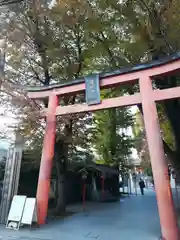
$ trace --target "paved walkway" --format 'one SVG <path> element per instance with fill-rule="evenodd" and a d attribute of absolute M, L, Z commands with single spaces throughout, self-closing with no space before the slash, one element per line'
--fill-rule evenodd
<path fill-rule="evenodd" d="M 53 222 L 39 229 L 33 230 L 22 229 L 16 232 L 7 230 L 2 226 L 0 228 L 0 239 L 7 240 L 78 240 L 88 240 L 92 239 L 103 240 L 157 240 L 160 235 L 159 218 L 158 218 L 155 193 L 149 189 L 144 196 L 134 196 L 121 200 L 121 202 L 111 203 L 105 203 L 96 205 L 96 209 L 89 211 L 86 213 L 80 213 L 60 221 Z"/>

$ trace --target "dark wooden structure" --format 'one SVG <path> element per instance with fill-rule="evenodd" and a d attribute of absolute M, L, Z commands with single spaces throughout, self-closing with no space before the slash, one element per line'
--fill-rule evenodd
<path fill-rule="evenodd" d="M 83 195 L 84 193 L 85 194 L 84 198 L 84 200 L 89 201 L 106 201 L 117 200 L 119 196 L 119 173 L 117 169 L 103 165 L 92 163 L 93 164 L 89 164 L 85 167 L 87 174 L 85 180 L 83 180 L 82 175 L 82 171 L 83 167 L 79 166 L 72 171 L 67 173 L 67 178 L 66 176 L 67 182 L 67 201 L 69 202 L 73 200 L 76 201 L 83 201 Z M 84 183 L 86 189 L 85 193 L 83 192 L 84 187 Z"/>

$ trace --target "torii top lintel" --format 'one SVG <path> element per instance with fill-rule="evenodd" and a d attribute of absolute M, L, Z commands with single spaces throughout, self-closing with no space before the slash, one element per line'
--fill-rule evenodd
<path fill-rule="evenodd" d="M 140 78 L 145 75 L 150 77 L 161 76 L 165 74 L 171 73 L 176 71 L 180 69 L 180 52 L 171 56 L 164 58 L 160 60 L 152 61 L 148 63 L 140 64 L 130 68 L 126 68 L 118 70 L 108 73 L 99 73 L 100 83 L 100 88 L 106 88 L 115 86 L 124 83 L 134 81 Z M 59 96 L 61 95 L 72 94 L 72 95 L 76 93 L 85 91 L 85 82 L 84 78 L 80 78 L 69 82 L 65 81 L 64 83 L 51 85 L 47 86 L 29 86 L 24 90 L 28 92 L 28 97 L 32 99 L 41 99 L 49 97 L 51 94 L 55 94 Z"/>

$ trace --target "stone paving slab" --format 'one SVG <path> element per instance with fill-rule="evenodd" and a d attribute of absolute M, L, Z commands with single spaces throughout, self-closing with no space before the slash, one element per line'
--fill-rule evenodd
<path fill-rule="evenodd" d="M 21 229 L 18 231 L 7 230 L 4 226 L 0 226 L 0 240 L 71 240 L 134 240 L 157 240 L 160 235 L 159 217 L 158 217 L 155 193 L 151 190 L 146 191 L 144 196 L 135 196 L 124 198 L 122 201 L 113 203 L 103 203 L 94 209 L 85 213 L 79 213 L 62 220 L 50 222 L 49 224 L 38 229 Z"/>

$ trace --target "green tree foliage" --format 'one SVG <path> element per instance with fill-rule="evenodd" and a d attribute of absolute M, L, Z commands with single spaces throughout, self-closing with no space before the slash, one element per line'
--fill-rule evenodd
<path fill-rule="evenodd" d="M 145 130 L 143 122 L 142 115 L 138 110 L 135 115 L 135 122 L 133 128 L 134 140 L 134 144 L 137 151 L 138 157 L 139 157 L 141 166 L 144 170 L 145 174 L 152 176 L 152 170 L 150 160 L 148 145 L 145 133 Z"/>
<path fill-rule="evenodd" d="M 96 114 L 94 118 L 94 123 L 93 144 L 99 158 L 100 162 L 105 164 L 118 166 L 120 162 L 122 162 L 128 157 L 131 152 L 131 148 L 133 147 L 133 141 L 131 137 L 127 133 L 127 128 L 131 126 L 131 117 L 130 112 L 126 109 L 121 110 L 117 109 L 110 110 L 105 110 Z"/>
<path fill-rule="evenodd" d="M 149 60 L 156 60 L 160 58 L 174 53 L 179 51 L 179 47 L 178 35 L 180 30 L 179 25 L 179 6 L 180 4 L 178 0 L 156 1 L 143 0 L 143 1 L 126 0 L 122 1 L 100 1 L 93 1 L 92 4 L 96 10 L 96 16 L 100 23 L 99 32 L 92 34 L 95 39 L 102 40 L 103 38 L 103 47 L 107 54 L 111 62 L 110 66 L 113 68 L 130 65 Z M 170 156 L 173 163 L 176 168 L 179 168 L 180 144 L 180 130 L 178 120 L 180 117 L 180 109 L 179 100 L 175 99 L 163 102 L 165 112 L 173 133 L 175 142 L 175 152 L 164 140 L 165 151 Z M 161 89 L 178 86 L 179 84 L 179 77 L 177 74 L 176 76 L 159 79 L 157 78 L 155 82 L 155 87 Z M 132 93 L 138 89 L 137 87 L 127 89 L 129 93 Z M 109 30 L 107 26 L 111 26 Z M 107 25 L 103 26 L 105 22 Z"/>
<path fill-rule="evenodd" d="M 108 12 L 103 13 L 104 6 L 97 2 L 97 9 L 93 4 L 85 1 L 66 1 L 62 4 L 57 3 L 54 7 L 48 7 L 48 1 L 44 1 L 42 5 L 28 3 L 30 4 L 25 7 L 21 6 L 11 10 L 13 13 L 9 26 L 10 31 L 8 35 L 8 67 L 6 74 L 9 83 L 20 84 L 25 85 L 29 84 L 38 85 L 47 85 L 73 79 L 83 74 L 96 71 L 112 69 L 125 64 L 123 53 L 119 56 L 120 48 L 118 47 L 125 37 L 121 37 L 122 30 L 118 33 L 115 24 L 116 19 L 114 14 L 112 15 Z M 39 120 L 32 108 L 43 107 L 38 101 L 30 109 L 27 99 L 17 101 L 17 97 L 20 93 L 19 89 L 15 89 L 15 97 L 11 96 L 14 104 L 18 105 L 19 110 L 23 112 L 24 121 L 22 121 L 23 125 L 23 130 L 26 135 L 33 135 L 41 129 L 44 131 L 44 122 Z M 63 154 L 67 160 L 70 147 L 74 137 L 75 127 L 77 120 L 70 118 L 63 119 L 59 118 L 57 142 L 66 146 L 62 148 L 67 152 Z M 60 100 L 63 105 L 72 104 L 83 100 L 83 96 L 75 96 L 72 98 L 67 97 Z M 32 118 L 29 117 L 32 111 Z M 19 107 L 19 102 L 23 103 Z"/>
<path fill-rule="evenodd" d="M 141 165 L 145 171 L 148 175 L 151 174 L 152 176 L 152 171 L 151 166 L 149 153 L 148 144 L 146 137 L 145 129 L 144 127 L 143 118 L 142 114 L 138 111 L 139 112 L 136 112 L 135 122 L 133 126 L 134 141 L 135 147 L 137 151 L 139 157 L 141 161 Z M 171 127 L 168 119 L 164 110 L 164 106 L 162 104 L 158 104 L 157 107 L 158 109 L 159 121 L 161 129 L 161 133 L 162 137 L 168 144 L 173 150 L 175 147 L 174 143 L 175 145 L 174 137 L 172 133 Z M 169 159 L 168 159 L 169 161 L 171 160 Z"/>
<path fill-rule="evenodd" d="M 20 6 L 16 8 L 12 8 L 9 17 L 9 31 L 7 36 L 8 44 L 6 49 L 8 62 L 8 67 L 6 70 L 6 77 L 3 86 L 4 90 L 8 95 L 13 104 L 14 108 L 20 117 L 20 127 L 23 132 L 30 140 L 28 140 L 28 148 L 25 153 L 26 164 L 32 162 L 29 156 L 36 154 L 33 158 L 37 167 L 40 161 L 40 150 L 42 146 L 42 137 L 44 132 L 45 122 L 38 117 L 38 112 L 42 109 L 43 105 L 47 106 L 46 99 L 42 104 L 38 101 L 32 103 L 23 93 L 21 89 L 19 89 L 19 85 L 47 85 L 71 80 L 80 76 L 85 68 L 84 61 L 85 52 L 87 52 L 88 39 L 85 34 L 84 28 L 85 18 L 84 6 L 78 3 L 74 6 L 67 6 L 69 10 L 67 11 L 66 5 L 57 5 L 53 8 L 48 7 L 48 1 L 44 1 L 40 6 L 37 2 L 30 3 L 27 7 Z M 57 176 L 57 183 L 61 182 L 59 178 L 65 175 L 69 161 L 80 159 L 78 147 L 85 147 L 88 152 L 88 135 L 86 127 L 91 117 L 84 115 L 69 116 L 65 118 L 58 117 L 55 151 L 55 164 Z M 67 97 L 62 98 L 60 102 L 64 105 L 77 103 L 84 101 L 84 96 L 79 96 Z M 64 205 L 64 200 L 58 202 L 59 207 L 62 202 Z M 59 199 L 65 196 L 59 193 Z M 31 150 L 31 154 L 27 153 Z"/>
<path fill-rule="evenodd" d="M 175 142 L 175 138 L 173 134 L 172 127 L 165 111 L 165 109 L 164 105 L 160 104 L 157 105 L 159 121 L 161 130 L 162 137 L 165 141 L 171 148 L 174 151 L 176 149 Z"/>
<path fill-rule="evenodd" d="M 127 0 L 128 1 L 123 1 L 119 4 L 116 0 L 112 4 L 114 9 L 118 9 L 119 12 L 123 11 L 124 18 L 127 22 L 133 28 L 127 28 L 131 33 L 132 41 L 137 45 L 141 43 L 143 47 L 140 48 L 140 51 L 135 51 L 138 53 L 140 61 L 143 61 L 147 59 L 152 60 L 156 60 L 160 58 L 171 54 L 179 51 L 179 47 L 178 34 L 180 30 L 179 25 L 179 6 L 180 2 L 178 0 L 170 1 L 171 0 L 163 1 L 149 1 L 145 0 L 141 1 Z M 178 98 L 173 100 L 165 101 L 163 102 L 164 110 L 169 121 L 169 125 L 172 130 L 174 136 L 175 144 L 175 152 L 168 146 L 170 145 L 165 144 L 165 150 L 168 155 L 171 155 L 171 159 L 177 170 L 179 168 L 180 142 L 180 129 L 178 123 L 179 116 L 180 112 L 180 107 Z M 162 89 L 172 87 L 179 86 L 179 76 L 175 75 L 177 76 L 162 78 L 164 79 L 156 79 L 155 84 L 156 88 Z M 133 56 L 132 61 L 136 60 Z"/>
<path fill-rule="evenodd" d="M 18 88 L 11 88 L 11 84 L 32 85 L 47 85 L 55 83 L 61 83 L 93 72 L 108 71 L 152 59 L 158 59 L 164 55 L 168 55 L 179 50 L 179 0 L 153 1 L 145 0 L 141 1 L 127 0 L 122 1 L 112 0 L 105 1 L 101 0 L 92 1 L 78 0 L 71 1 L 67 0 L 63 1 L 57 1 L 56 5 L 50 6 L 50 1 L 41 1 L 41 5 L 36 1 L 29 1 L 26 6 L 21 5 L 12 7 L 6 13 L 1 14 L 3 30 L 1 34 L 7 38 L 7 61 L 6 76 L 3 85 L 3 90 L 9 96 L 16 108 L 14 109 L 19 117 L 23 131 L 29 136 L 39 134 L 38 129 L 44 130 L 45 121 L 39 120 L 38 112 L 44 105 L 47 106 L 47 100 L 42 103 L 38 102 L 30 102 L 28 98 L 24 96 L 22 90 Z M 72 152 L 77 150 L 77 147 L 72 147 L 77 140 L 77 134 L 85 142 L 89 142 L 89 135 L 86 121 L 92 121 L 91 116 L 78 116 L 72 117 L 58 118 L 56 143 L 57 145 L 56 150 L 59 157 L 58 162 L 61 166 L 61 174 L 64 174 L 65 166 L 62 167 L 63 163 L 67 163 L 69 157 Z M 120 114 L 120 110 L 109 110 L 95 115 L 95 119 L 100 117 L 101 121 L 105 118 L 110 130 L 109 133 L 102 131 L 108 138 L 109 143 L 104 144 L 104 139 L 100 139 L 103 143 L 107 152 L 106 157 L 108 162 L 113 156 L 117 157 L 120 147 L 116 145 L 118 136 L 115 133 L 120 125 L 121 117 L 126 116 L 126 113 Z M 175 137 L 175 153 L 167 146 L 168 151 L 175 156 L 174 161 L 177 165 L 180 153 L 180 129 L 178 120 L 180 117 L 179 100 L 163 102 L 165 111 Z M 162 80 L 156 79 L 155 86 L 160 89 L 177 86 L 179 82 L 178 76 L 174 76 L 173 79 L 167 78 Z M 59 100 L 64 105 L 84 102 L 84 96 L 80 95 L 70 97 L 65 97 Z M 130 87 L 126 86 L 119 94 L 130 94 L 138 90 L 137 86 Z M 85 123 L 77 128 L 77 124 L 81 117 Z M 115 117 L 119 112 L 120 117 Z M 82 132 L 75 130 L 83 129 Z M 100 149 L 97 142 L 97 149 Z M 86 146 L 88 150 L 91 146 Z M 71 152 L 71 148 L 76 149 Z M 83 137 L 83 130 L 85 133 Z"/>
<path fill-rule="evenodd" d="M 127 132 L 129 127 L 131 127 L 133 123 L 133 117 L 131 111 L 127 108 L 121 109 L 110 109 L 98 112 L 94 116 L 94 124 L 93 128 L 94 128 L 92 136 L 92 141 L 95 149 L 98 156 L 99 163 L 106 163 L 104 164 L 119 166 L 120 162 L 124 162 L 131 152 L 131 148 L 133 147 L 133 142 L 131 136 Z M 120 90 L 104 90 L 101 94 L 101 98 L 111 97 L 115 97 L 121 93 Z"/>

